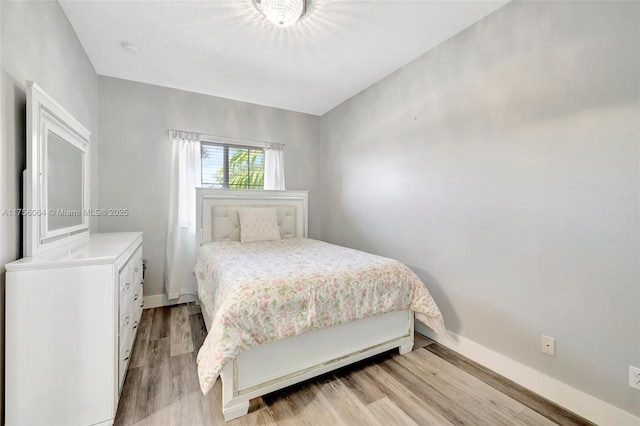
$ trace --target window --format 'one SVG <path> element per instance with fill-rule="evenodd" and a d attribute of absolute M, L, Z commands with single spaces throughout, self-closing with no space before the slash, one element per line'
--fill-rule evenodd
<path fill-rule="evenodd" d="M 263 148 L 246 147 L 242 146 L 201 142 L 201 177 L 203 185 L 213 188 L 248 189 L 263 189 L 264 177 L 264 152 Z"/>

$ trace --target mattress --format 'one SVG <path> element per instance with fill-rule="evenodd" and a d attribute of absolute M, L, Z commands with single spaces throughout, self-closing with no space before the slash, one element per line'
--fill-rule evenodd
<path fill-rule="evenodd" d="M 198 293 L 202 306 L 211 320 L 210 330 L 197 356 L 200 385 L 205 394 L 210 390 L 225 364 L 249 348 L 268 342 L 380 314 L 407 309 L 414 310 L 417 318 L 438 333 L 444 333 L 444 323 L 438 307 L 422 282 L 407 266 L 395 260 L 315 240 L 302 238 L 246 243 L 231 241 L 208 243 L 200 248 L 194 270 L 198 283 Z"/>

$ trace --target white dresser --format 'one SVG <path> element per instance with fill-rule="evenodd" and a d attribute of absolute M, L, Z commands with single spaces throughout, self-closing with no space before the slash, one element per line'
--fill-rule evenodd
<path fill-rule="evenodd" d="M 33 257 L 24 258 L 6 265 L 5 421 L 7 425 L 107 425 L 113 423 L 139 320 L 141 315 L 143 294 L 142 233 L 138 232 L 90 234 L 86 239 L 68 244 Z"/>

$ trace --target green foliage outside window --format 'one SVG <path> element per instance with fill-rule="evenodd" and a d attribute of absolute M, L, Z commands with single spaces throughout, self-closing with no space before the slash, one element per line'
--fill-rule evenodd
<path fill-rule="evenodd" d="M 228 187 L 232 189 L 262 189 L 264 180 L 264 151 L 253 149 L 236 149 L 230 148 L 229 169 Z M 218 174 L 219 178 L 224 179 L 224 167 L 219 170 Z"/>

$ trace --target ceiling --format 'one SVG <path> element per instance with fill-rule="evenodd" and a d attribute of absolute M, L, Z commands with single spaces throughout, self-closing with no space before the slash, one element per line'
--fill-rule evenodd
<path fill-rule="evenodd" d="M 252 0 L 164 1 L 62 0 L 61 4 L 98 74 L 307 113 L 321 115 L 506 4 L 509 0 L 491 1 L 440 1 L 310 0 L 307 12 L 297 24 L 286 29 L 274 27 L 256 9 Z M 141 50 L 135 55 L 121 47 L 127 41 Z"/>

